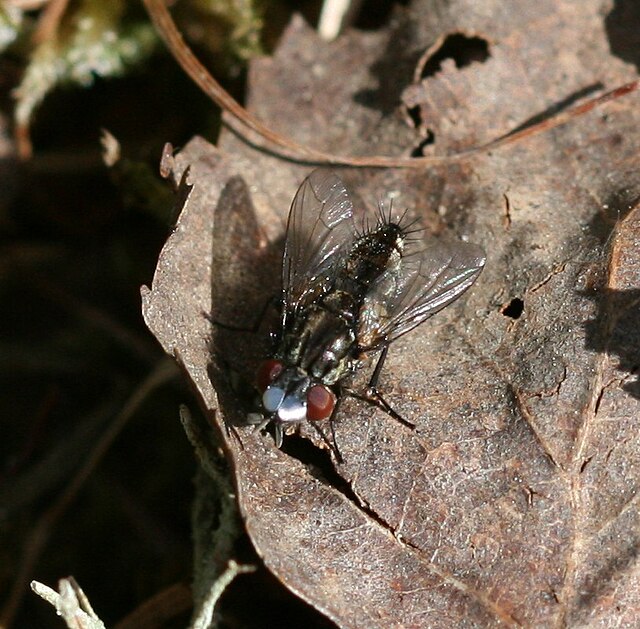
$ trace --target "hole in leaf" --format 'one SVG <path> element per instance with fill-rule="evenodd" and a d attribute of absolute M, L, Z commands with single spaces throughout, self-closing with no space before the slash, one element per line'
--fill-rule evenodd
<path fill-rule="evenodd" d="M 453 59 L 457 68 L 462 68 L 469 65 L 474 62 L 484 62 L 490 56 L 488 43 L 485 39 L 475 36 L 468 36 L 461 33 L 455 33 L 447 36 L 438 50 L 436 50 L 426 62 L 422 70 L 421 77 L 426 78 L 434 75 L 441 70 L 442 62 L 446 59 Z"/>
<path fill-rule="evenodd" d="M 611 53 L 626 62 L 634 64 L 637 70 L 640 70 L 640 3 L 636 0 L 614 0 L 612 9 L 605 19 L 605 26 Z"/>
<path fill-rule="evenodd" d="M 419 104 L 415 106 L 406 108 L 407 113 L 412 122 L 414 128 L 419 128 L 421 124 L 422 120 Z"/>
<path fill-rule="evenodd" d="M 524 308 L 524 303 L 522 299 L 518 298 L 513 298 L 510 303 L 503 307 L 501 311 L 503 315 L 509 317 L 513 319 L 518 319 L 522 315 Z"/>
<path fill-rule="evenodd" d="M 432 130 L 428 129 L 426 137 L 420 141 L 418 145 L 412 150 L 411 155 L 413 157 L 423 157 L 424 155 L 423 149 L 427 146 L 434 144 L 435 140 L 435 135 Z"/>
<path fill-rule="evenodd" d="M 365 0 L 359 9 L 354 25 L 356 28 L 364 30 L 378 30 L 388 25 L 392 12 L 396 5 L 406 6 L 409 0 Z"/>

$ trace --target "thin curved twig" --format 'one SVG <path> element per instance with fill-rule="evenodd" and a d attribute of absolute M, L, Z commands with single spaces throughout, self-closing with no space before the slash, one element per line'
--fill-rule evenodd
<path fill-rule="evenodd" d="M 543 121 L 520 130 L 507 133 L 493 141 L 456 153 L 444 156 L 427 156 L 416 158 L 377 156 L 356 157 L 331 154 L 301 145 L 273 131 L 240 105 L 210 74 L 183 40 L 163 0 L 142 0 L 158 32 L 179 64 L 208 97 L 212 100 L 228 115 L 223 117 L 223 123 L 243 140 L 257 148 L 296 162 L 359 167 L 420 168 L 451 163 L 513 143 L 525 138 L 563 125 L 573 118 L 584 114 L 606 103 L 638 90 L 640 86 L 640 80 L 635 80 L 557 114 Z"/>

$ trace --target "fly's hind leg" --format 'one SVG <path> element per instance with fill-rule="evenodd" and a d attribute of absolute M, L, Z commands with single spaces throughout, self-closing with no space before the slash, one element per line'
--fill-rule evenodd
<path fill-rule="evenodd" d="M 368 388 L 364 395 L 361 396 L 362 399 L 376 406 L 387 413 L 391 417 L 408 428 L 415 429 L 416 425 L 407 420 L 394 410 L 379 392 L 375 389 Z"/>
<path fill-rule="evenodd" d="M 344 392 L 351 396 L 369 403 L 379 408 L 385 412 L 395 420 L 407 427 L 415 430 L 415 425 L 404 418 L 396 412 L 377 389 L 377 384 L 388 353 L 388 346 L 385 346 L 381 353 L 368 384 L 364 392 L 357 392 L 345 388 Z"/>

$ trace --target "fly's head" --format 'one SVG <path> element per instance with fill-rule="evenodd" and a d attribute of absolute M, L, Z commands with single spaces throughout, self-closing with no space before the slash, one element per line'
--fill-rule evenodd
<path fill-rule="evenodd" d="M 276 359 L 272 359 L 264 362 L 258 372 L 257 383 L 262 393 L 262 405 L 267 417 L 279 424 L 295 424 L 304 421 L 319 421 L 331 417 L 336 404 L 336 395 L 332 390 L 321 382 L 311 377 L 298 367 L 294 366 L 286 367 L 284 363 Z"/>

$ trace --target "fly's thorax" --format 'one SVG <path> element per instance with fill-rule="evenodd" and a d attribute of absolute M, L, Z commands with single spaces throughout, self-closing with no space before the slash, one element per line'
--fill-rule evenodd
<path fill-rule="evenodd" d="M 338 331 L 335 327 L 333 333 L 324 335 L 322 343 L 317 346 L 317 351 L 309 354 L 309 361 L 305 366 L 312 377 L 328 386 L 334 385 L 351 371 L 351 365 L 354 351 L 357 346 L 355 321 L 347 323 L 343 322 Z"/>

